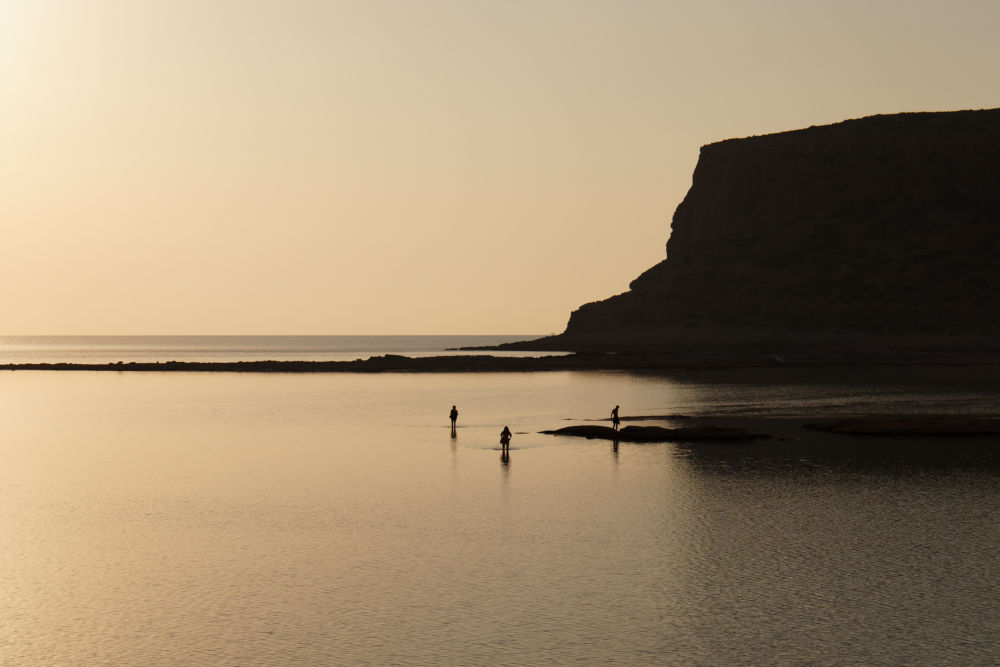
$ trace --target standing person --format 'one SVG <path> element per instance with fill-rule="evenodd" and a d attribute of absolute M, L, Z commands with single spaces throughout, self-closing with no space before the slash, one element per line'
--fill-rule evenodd
<path fill-rule="evenodd" d="M 457 421 L 458 414 L 457 407 L 453 405 L 450 412 L 450 416 L 451 426 L 452 430 L 455 430 Z"/>
<path fill-rule="evenodd" d="M 614 430 L 618 430 L 620 424 L 619 413 L 619 407 L 617 404 L 613 410 L 612 409 L 611 416 L 612 426 Z"/>
<path fill-rule="evenodd" d="M 505 425 L 503 430 L 500 435 L 500 442 L 502 447 L 502 451 L 509 451 L 509 445 L 512 435 L 511 431 L 510 431 L 508 426 Z"/>

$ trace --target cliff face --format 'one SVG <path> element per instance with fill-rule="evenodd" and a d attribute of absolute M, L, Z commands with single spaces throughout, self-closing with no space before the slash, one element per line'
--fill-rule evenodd
<path fill-rule="evenodd" d="M 949 336 L 992 336 L 1000 334 L 1000 111 L 995 110 L 877 116 L 789 132 L 720 142 L 703 147 L 690 190 L 674 214 L 667 258 L 635 279 L 626 293 L 581 307 L 571 315 L 566 332 L 552 341 L 556 347 L 615 349 L 786 342 L 912 338 L 944 340 Z"/>

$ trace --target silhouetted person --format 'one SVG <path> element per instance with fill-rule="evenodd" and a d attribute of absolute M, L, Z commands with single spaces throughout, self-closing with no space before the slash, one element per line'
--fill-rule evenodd
<path fill-rule="evenodd" d="M 452 436 L 454 436 L 456 431 L 456 426 L 458 414 L 457 408 L 454 404 L 451 409 L 450 414 L 451 428 Z"/>
<path fill-rule="evenodd" d="M 619 407 L 617 404 L 613 410 L 612 409 L 611 415 L 612 425 L 613 429 L 618 430 L 620 424 L 619 413 Z"/>
<path fill-rule="evenodd" d="M 500 436 L 500 440 L 502 451 L 509 451 L 509 445 L 512 435 L 511 431 L 510 431 L 508 426 L 505 426 Z"/>

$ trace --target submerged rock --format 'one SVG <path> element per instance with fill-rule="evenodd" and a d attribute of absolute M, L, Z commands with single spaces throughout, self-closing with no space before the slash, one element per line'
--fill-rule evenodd
<path fill-rule="evenodd" d="M 805 424 L 806 428 L 834 433 L 874 436 L 1000 436 L 1000 418 L 977 416 L 949 415 L 925 415 L 923 416 L 898 416 L 894 417 L 874 416 L 817 422 Z"/>
<path fill-rule="evenodd" d="M 700 426 L 677 428 L 670 428 L 655 426 L 627 426 L 618 430 L 606 426 L 590 425 L 576 425 L 553 430 L 541 431 L 545 434 L 572 436 L 594 439 L 601 439 L 625 442 L 692 442 L 715 441 L 745 441 L 771 437 L 766 435 L 749 432 L 743 429 L 711 426 Z"/>

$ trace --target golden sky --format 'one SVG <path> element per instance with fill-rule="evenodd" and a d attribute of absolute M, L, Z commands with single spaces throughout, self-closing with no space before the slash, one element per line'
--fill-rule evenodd
<path fill-rule="evenodd" d="M 1000 107 L 1000 3 L 993 0 L 733 0 L 703 1 L 575 0 L 0 0 L 0 334 L 313 334 L 548 333 L 562 330 L 572 308 L 626 290 L 630 280 L 663 257 L 671 215 L 688 188 L 700 145 L 722 139 L 792 129 L 878 113 Z"/>

